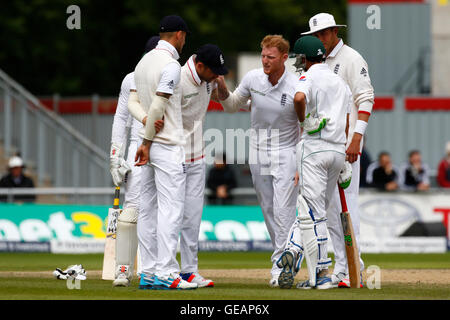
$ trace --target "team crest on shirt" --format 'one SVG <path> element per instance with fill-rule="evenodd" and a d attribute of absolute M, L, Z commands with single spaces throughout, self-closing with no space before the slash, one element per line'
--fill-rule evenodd
<path fill-rule="evenodd" d="M 334 73 L 337 74 L 338 74 L 339 68 L 340 68 L 340 64 L 336 64 L 334 69 Z"/>
<path fill-rule="evenodd" d="M 285 106 L 286 104 L 287 96 L 284 92 L 281 96 L 281 106 Z"/>
<path fill-rule="evenodd" d="M 209 95 L 211 91 L 210 83 L 207 83 L 206 86 L 207 94 Z"/>

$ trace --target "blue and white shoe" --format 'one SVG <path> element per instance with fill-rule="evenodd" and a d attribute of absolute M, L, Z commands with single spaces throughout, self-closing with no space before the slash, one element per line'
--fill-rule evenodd
<path fill-rule="evenodd" d="M 197 283 L 191 283 L 186 281 L 181 278 L 178 274 L 173 273 L 165 277 L 159 277 L 155 275 L 152 289 L 155 290 L 186 290 L 199 288 Z"/>
<path fill-rule="evenodd" d="M 283 269 L 282 270 L 278 278 L 278 284 L 280 288 L 285 289 L 290 289 L 294 283 L 295 271 L 294 273 L 295 256 L 293 252 L 286 250 L 282 254 L 277 262 L 277 266 Z"/>
<path fill-rule="evenodd" d="M 322 276 L 324 277 L 318 277 L 316 282 L 316 286 L 315 288 L 320 290 L 321 289 L 328 289 L 333 288 L 333 286 L 332 282 L 331 277 L 327 276 Z"/>
<path fill-rule="evenodd" d="M 144 290 L 153 289 L 153 287 L 155 279 L 155 275 L 153 274 L 145 275 L 147 274 L 141 273 L 140 278 L 139 289 L 140 289 Z"/>
<path fill-rule="evenodd" d="M 304 282 L 299 282 L 296 287 L 300 289 L 308 290 L 314 288 L 314 289 L 318 289 L 320 290 L 333 288 L 332 282 L 330 277 L 328 276 L 323 276 L 321 277 L 317 277 L 316 282 L 316 286 L 314 287 L 311 286 L 309 280 L 303 281 Z"/>

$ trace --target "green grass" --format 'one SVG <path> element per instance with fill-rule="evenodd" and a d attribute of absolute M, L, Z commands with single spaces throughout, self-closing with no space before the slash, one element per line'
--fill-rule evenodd
<path fill-rule="evenodd" d="M 58 267 L 64 268 L 71 264 L 82 264 L 88 272 L 88 280 L 82 281 L 80 290 L 68 290 L 66 282 L 48 278 L 24 277 L 9 278 L 4 276 L 0 276 L 0 300 L 30 299 L 158 299 L 169 300 L 173 299 L 188 300 L 288 300 L 342 299 L 349 300 L 356 299 L 361 300 L 372 299 L 450 299 L 450 286 L 440 284 L 408 284 L 396 283 L 383 285 L 380 290 L 358 289 L 347 289 L 313 290 L 304 291 L 295 289 L 287 290 L 269 288 L 265 279 L 244 280 L 240 279 L 215 277 L 215 287 L 188 291 L 178 291 L 172 292 L 147 290 L 143 291 L 137 289 L 137 281 L 133 281 L 132 286 L 125 288 L 113 288 L 110 281 L 103 281 L 96 278 L 89 277 L 89 270 L 100 270 L 102 266 L 102 255 L 95 254 L 79 255 L 69 255 L 0 253 L 0 271 L 51 271 Z M 383 269 L 450 269 L 450 254 L 366 254 L 362 256 L 367 265 L 377 265 Z M 270 263 L 270 253 L 264 252 L 246 252 L 225 253 L 203 252 L 199 254 L 200 269 L 240 269 L 267 268 L 269 273 Z"/>
<path fill-rule="evenodd" d="M 22 253 L 0 253 L 0 271 L 51 271 L 58 267 L 63 268 L 72 264 L 82 264 L 86 270 L 99 270 L 102 268 L 103 254 L 82 254 L 78 255 L 62 254 L 32 253 L 20 254 Z M 373 265 L 377 265 L 381 268 L 388 269 L 450 269 L 450 253 L 443 254 L 363 254 L 363 258 L 366 266 Z M 266 252 L 201 252 L 199 255 L 199 269 L 253 269 L 270 268 L 270 253 Z M 329 257 L 334 257 L 331 253 Z"/>

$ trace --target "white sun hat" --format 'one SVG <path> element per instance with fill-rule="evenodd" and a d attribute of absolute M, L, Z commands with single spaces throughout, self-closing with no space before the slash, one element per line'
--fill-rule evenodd
<path fill-rule="evenodd" d="M 333 27 L 346 27 L 346 25 L 337 25 L 333 16 L 333 15 L 326 13 L 319 13 L 312 17 L 309 21 L 309 23 L 310 31 L 302 33 L 300 34 L 303 35 L 307 35 L 312 34 L 318 31 Z"/>
<path fill-rule="evenodd" d="M 11 157 L 8 164 L 9 168 L 19 167 L 23 167 L 24 164 L 22 159 L 21 158 L 17 156 L 12 156 L 14 157 Z"/>

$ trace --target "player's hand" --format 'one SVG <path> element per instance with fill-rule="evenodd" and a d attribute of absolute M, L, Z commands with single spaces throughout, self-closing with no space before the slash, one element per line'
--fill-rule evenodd
<path fill-rule="evenodd" d="M 130 165 L 123 159 L 123 150 L 122 145 L 117 144 L 112 142 L 110 153 L 110 170 L 114 185 L 119 187 L 123 182 L 126 175 L 131 169 Z"/>
<path fill-rule="evenodd" d="M 361 137 L 363 137 L 358 133 L 354 133 L 352 140 L 349 146 L 346 151 L 346 160 L 351 163 L 355 162 L 358 158 L 360 150 Z"/>
<path fill-rule="evenodd" d="M 142 121 L 143 126 L 145 127 L 146 126 L 146 122 L 148 117 L 146 116 L 145 116 Z"/>
<path fill-rule="evenodd" d="M 156 120 L 154 124 L 155 128 L 156 135 L 158 133 L 163 129 L 164 125 L 164 120 L 162 119 L 160 120 Z"/>
<path fill-rule="evenodd" d="M 223 101 L 227 99 L 229 95 L 228 89 L 225 82 L 224 76 L 220 75 L 214 81 L 216 82 L 218 91 L 218 99 Z"/>
<path fill-rule="evenodd" d="M 135 158 L 135 166 L 142 166 L 148 163 L 150 159 L 149 156 L 151 141 L 145 140 L 144 141 L 141 145 L 137 150 Z"/>
<path fill-rule="evenodd" d="M 298 171 L 296 171 L 294 179 L 294 186 L 297 186 L 299 181 L 299 175 Z"/>

